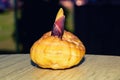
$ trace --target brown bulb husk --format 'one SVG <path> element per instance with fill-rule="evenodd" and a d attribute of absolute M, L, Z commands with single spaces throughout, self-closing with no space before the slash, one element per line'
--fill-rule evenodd
<path fill-rule="evenodd" d="M 62 38 L 60 38 L 56 36 L 51 36 L 51 31 L 48 32 L 43 35 L 40 39 L 35 42 L 31 48 L 30 52 L 30 56 L 34 63 L 35 63 L 39 66 L 43 68 L 60 69 L 64 69 L 69 68 L 78 64 L 82 59 L 85 54 L 85 47 L 78 37 L 77 37 L 73 34 L 69 32 L 64 30 L 64 34 L 63 34 Z"/>

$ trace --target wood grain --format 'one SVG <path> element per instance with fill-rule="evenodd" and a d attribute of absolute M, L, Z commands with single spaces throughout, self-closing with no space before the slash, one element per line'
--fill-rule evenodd
<path fill-rule="evenodd" d="M 96 55 L 85 55 L 84 60 L 81 64 L 72 68 L 64 70 L 58 70 L 42 69 L 35 66 L 31 64 L 31 62 L 29 54 L 15 54 L 11 55 L 0 55 L 0 80 L 120 80 L 120 56 L 114 56 Z"/>

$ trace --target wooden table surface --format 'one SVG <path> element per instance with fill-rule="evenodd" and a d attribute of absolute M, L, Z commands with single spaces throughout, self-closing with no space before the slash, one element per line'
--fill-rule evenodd
<path fill-rule="evenodd" d="M 120 56 L 115 56 L 97 55 L 85 55 L 84 60 L 81 64 L 77 66 L 70 69 L 62 70 L 58 70 L 42 69 L 35 66 L 31 64 L 31 62 L 29 54 L 13 54 L 7 55 L 2 54 L 4 55 L 0 55 L 0 80 L 120 80 Z"/>

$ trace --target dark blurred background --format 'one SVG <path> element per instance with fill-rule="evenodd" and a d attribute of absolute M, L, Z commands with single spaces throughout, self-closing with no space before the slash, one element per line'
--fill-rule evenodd
<path fill-rule="evenodd" d="M 56 1 L 57 2 L 49 1 L 50 2 L 37 0 L 36 1 L 30 0 L 24 0 L 23 3 L 24 3 L 22 7 L 21 8 L 21 17 L 18 21 L 17 19 L 18 23 L 18 26 L 17 24 L 18 29 L 19 43 L 23 45 L 23 49 L 22 51 L 26 53 L 27 53 L 31 50 L 29 50 L 33 43 L 37 40 L 46 32 L 50 31 L 52 28 L 57 12 L 58 11 L 60 7 L 58 6 L 58 2 Z"/>
<path fill-rule="evenodd" d="M 100 5 L 101 6 L 93 5 L 88 5 L 84 6 L 80 8 L 76 7 L 75 21 L 76 35 L 78 35 L 83 42 L 86 46 L 87 52 L 90 53 L 95 53 L 110 54 L 114 54 L 119 55 L 120 49 L 120 36 L 119 38 L 120 32 L 120 11 L 119 13 L 120 8 L 119 6 L 107 5 L 102 6 Z"/>
<path fill-rule="evenodd" d="M 90 54 L 95 54 L 114 55 L 120 55 L 120 36 L 119 38 L 120 30 L 120 21 L 120 1 L 118 0 L 89 0 L 85 5 L 79 6 L 74 5 L 74 11 L 75 13 L 74 17 L 75 29 L 74 34 L 78 36 L 82 41 L 86 47 L 87 52 L 85 53 Z M 48 0 L 19 0 L 14 2 L 15 8 L 13 8 L 14 15 L 13 13 L 14 23 L 15 23 L 14 28 L 15 28 L 12 35 L 13 40 L 15 43 L 15 47 L 13 51 L 11 52 L 24 53 L 29 53 L 30 49 L 30 48 L 34 42 L 40 38 L 44 33 L 51 30 L 56 16 L 56 14 L 61 6 L 60 4 L 59 6 L 59 1 L 55 0 L 56 1 Z M 6 49 L 0 49 L 2 51 L 6 50 L 7 51 Z M 8 45 L 8 42 L 7 44 L 4 45 Z M 10 51 L 12 51 L 11 50 L 7 50 Z M 1 26 L 1 22 L 0 24 Z"/>
<path fill-rule="evenodd" d="M 116 55 L 120 55 L 120 36 L 119 38 L 120 32 L 120 1 L 118 0 L 89 0 L 89 1 L 86 5 L 78 7 L 79 6 L 75 6 L 75 27 L 76 29 L 75 34 L 80 37 L 81 41 L 82 40 L 86 47 L 88 55 L 89 54 L 97 54 Z"/>

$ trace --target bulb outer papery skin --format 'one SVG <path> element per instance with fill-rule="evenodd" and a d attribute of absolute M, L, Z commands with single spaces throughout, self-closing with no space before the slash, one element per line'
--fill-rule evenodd
<path fill-rule="evenodd" d="M 76 36 L 69 32 L 64 30 L 64 35 L 63 33 L 62 39 L 59 38 L 55 36 L 51 36 L 51 31 L 44 34 L 39 40 L 35 42 L 31 48 L 30 54 L 31 58 L 35 64 L 36 63 L 39 66 L 43 68 L 60 69 L 66 69 L 76 65 L 81 61 L 85 54 L 85 48 L 83 44 Z"/>

